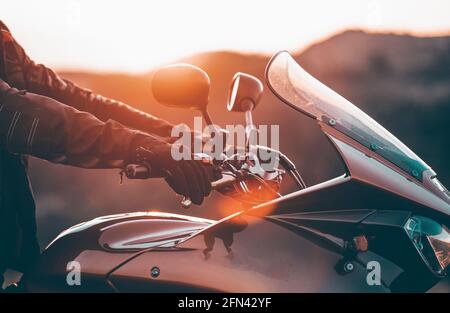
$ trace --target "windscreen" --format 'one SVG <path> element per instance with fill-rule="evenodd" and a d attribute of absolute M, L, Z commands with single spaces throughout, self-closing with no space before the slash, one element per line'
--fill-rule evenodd
<path fill-rule="evenodd" d="M 350 102 L 323 84 L 308 73 L 287 53 L 283 51 L 274 56 L 269 63 L 266 73 L 268 83 L 273 92 L 284 102 L 298 110 L 312 117 L 327 123 L 351 138 L 370 149 L 420 181 L 422 180 L 422 173 L 430 167 L 424 162 L 399 140 L 374 120 Z"/>

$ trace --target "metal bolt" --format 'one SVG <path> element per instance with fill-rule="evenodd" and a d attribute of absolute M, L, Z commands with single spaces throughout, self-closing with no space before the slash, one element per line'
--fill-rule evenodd
<path fill-rule="evenodd" d="M 414 177 L 418 177 L 419 176 L 419 172 L 415 169 L 412 170 L 412 174 Z"/>
<path fill-rule="evenodd" d="M 370 146 L 370 149 L 373 151 L 378 150 L 378 146 L 376 144 L 372 143 Z"/>
<path fill-rule="evenodd" d="M 151 275 L 153 278 L 157 278 L 160 274 L 160 270 L 159 267 L 155 266 L 151 268 Z"/>
<path fill-rule="evenodd" d="M 350 262 L 347 262 L 344 266 L 344 270 L 348 273 L 353 271 L 354 269 L 354 264 Z"/>
<path fill-rule="evenodd" d="M 328 123 L 330 124 L 328 125 L 335 126 L 336 124 L 336 120 L 334 119 L 330 119 Z"/>

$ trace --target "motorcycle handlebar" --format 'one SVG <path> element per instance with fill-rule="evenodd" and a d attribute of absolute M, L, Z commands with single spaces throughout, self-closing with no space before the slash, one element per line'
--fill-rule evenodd
<path fill-rule="evenodd" d="M 163 177 L 160 174 L 152 173 L 151 169 L 149 166 L 134 164 L 130 164 L 125 167 L 124 172 L 128 179 L 140 179 L 159 178 Z M 234 183 L 237 179 L 235 176 L 223 175 L 224 176 L 220 179 L 211 183 L 212 190 L 217 190 L 230 185 Z M 192 203 L 188 197 L 184 197 L 181 203 L 184 208 L 189 208 Z"/>

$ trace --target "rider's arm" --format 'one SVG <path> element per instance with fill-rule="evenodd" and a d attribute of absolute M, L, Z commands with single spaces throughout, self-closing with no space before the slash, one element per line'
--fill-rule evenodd
<path fill-rule="evenodd" d="M 103 122 L 89 113 L 80 111 L 74 108 L 61 103 L 51 98 L 11 88 L 6 82 L 0 79 L 0 147 L 12 153 L 27 154 L 46 159 L 53 162 L 91 168 L 98 167 L 120 168 L 126 163 L 130 156 L 130 150 L 134 141 L 144 138 L 149 145 L 161 143 L 157 139 L 139 131 L 130 129 L 114 121 Z"/>
<path fill-rule="evenodd" d="M 0 22 L 0 45 L 4 53 L 4 75 L 7 82 L 11 85 L 38 94 L 45 95 L 82 111 L 88 112 L 94 115 L 99 119 L 103 121 L 110 119 L 117 121 L 126 126 L 163 137 L 170 137 L 171 130 L 173 125 L 164 120 L 155 117 L 147 113 L 138 110 L 119 101 L 114 100 L 98 95 L 87 89 L 82 88 L 73 83 L 58 76 L 55 72 L 41 64 L 37 64 L 27 56 L 24 50 L 11 35 L 8 29 Z"/>

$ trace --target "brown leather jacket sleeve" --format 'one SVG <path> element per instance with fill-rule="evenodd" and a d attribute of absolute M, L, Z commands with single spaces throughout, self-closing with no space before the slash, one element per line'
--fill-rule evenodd
<path fill-rule="evenodd" d="M 156 143 L 160 143 L 157 139 L 145 133 L 125 127 L 119 123 L 111 120 L 104 122 L 89 113 L 81 111 L 50 98 L 12 88 L 4 81 L 0 79 L 0 148 L 5 149 L 12 153 L 27 154 L 46 159 L 54 162 L 90 168 L 121 168 L 129 159 L 132 145 L 135 141 L 144 139 Z"/>
<path fill-rule="evenodd" d="M 25 89 L 30 92 L 50 97 L 79 110 L 91 113 L 101 120 L 105 122 L 110 119 L 114 120 L 128 127 L 136 129 L 162 137 L 170 137 L 171 130 L 173 125 L 164 120 L 155 117 L 147 113 L 135 109 L 130 106 L 119 101 L 113 100 L 94 93 L 58 76 L 55 72 L 41 64 L 37 64 L 29 58 L 22 47 L 18 44 L 4 24 L 0 22 L 0 48 L 2 49 L 4 62 L 2 78 L 12 86 L 21 89 Z"/>

